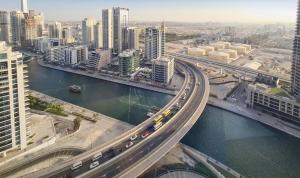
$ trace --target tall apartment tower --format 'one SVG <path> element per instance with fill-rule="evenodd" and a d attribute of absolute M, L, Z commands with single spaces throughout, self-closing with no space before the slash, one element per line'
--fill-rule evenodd
<path fill-rule="evenodd" d="M 292 93 L 298 100 L 300 97 L 300 10 L 300 2 L 298 2 L 298 12 L 296 30 L 295 37 L 293 47 L 293 53 L 292 70 L 292 74 L 291 78 L 292 86 Z"/>
<path fill-rule="evenodd" d="M 133 49 L 138 50 L 139 48 L 139 41 L 140 29 L 136 27 L 124 27 L 122 31 L 122 49 L 124 50 L 129 49 Z"/>
<path fill-rule="evenodd" d="M 88 45 L 90 47 L 94 47 L 95 39 L 95 35 L 94 37 L 95 33 L 94 30 L 96 23 L 94 19 L 86 18 L 82 21 L 82 42 L 84 45 Z"/>
<path fill-rule="evenodd" d="M 1 41 L 0 44 L 0 153 L 5 155 L 8 150 L 21 148 L 22 149 L 26 148 L 27 144 L 27 138 L 29 134 L 29 124 L 27 118 L 27 112 L 28 110 L 26 100 L 28 93 L 27 95 L 28 80 L 26 75 L 27 71 L 23 69 L 24 67 L 22 58 L 22 54 L 18 52 L 13 52 L 11 47 L 8 47 L 5 42 Z"/>
<path fill-rule="evenodd" d="M 159 58 L 162 56 L 162 36 L 161 29 L 158 27 L 147 27 L 145 33 L 145 59 L 149 61 Z"/>
<path fill-rule="evenodd" d="M 103 48 L 103 32 L 102 21 L 98 21 L 100 22 L 97 22 L 94 28 L 95 44 L 95 48 Z"/>
<path fill-rule="evenodd" d="M 7 43 L 11 43 L 12 39 L 11 26 L 10 16 L 9 12 L 4 11 L 0 11 L 0 41 L 6 41 Z"/>
<path fill-rule="evenodd" d="M 129 20 L 129 10 L 128 8 L 124 8 L 117 7 L 113 8 L 113 46 L 114 52 L 119 54 L 120 53 L 123 51 L 122 46 L 123 43 L 122 38 L 122 29 L 128 26 Z"/>
<path fill-rule="evenodd" d="M 24 37 L 25 25 L 25 19 L 24 14 L 20 11 L 13 11 L 11 12 L 10 13 L 11 26 L 12 38 L 12 42 L 14 45 L 21 46 L 21 45 L 24 40 L 25 36 Z"/>
<path fill-rule="evenodd" d="M 49 38 L 55 38 L 62 39 L 62 24 L 59 22 L 52 22 L 54 23 L 50 23 L 48 26 L 48 34 Z"/>
<path fill-rule="evenodd" d="M 21 11 L 24 13 L 28 13 L 28 4 L 27 0 L 21 0 Z"/>
<path fill-rule="evenodd" d="M 102 12 L 102 19 L 103 37 L 103 48 L 107 50 L 113 48 L 113 11 L 110 9 L 103 9 Z"/>
<path fill-rule="evenodd" d="M 161 27 L 161 55 L 164 56 L 165 56 L 165 50 L 166 36 L 165 32 L 166 28 L 165 26 L 165 22 L 162 22 Z"/>

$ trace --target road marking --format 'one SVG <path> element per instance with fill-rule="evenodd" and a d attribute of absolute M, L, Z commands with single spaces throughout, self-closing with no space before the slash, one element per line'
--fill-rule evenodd
<path fill-rule="evenodd" d="M 121 166 L 120 165 L 115 168 L 118 169 L 121 167 Z"/>

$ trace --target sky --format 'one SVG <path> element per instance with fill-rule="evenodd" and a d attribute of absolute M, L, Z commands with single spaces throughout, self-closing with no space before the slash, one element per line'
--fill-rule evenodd
<path fill-rule="evenodd" d="M 39 12 L 43 12 L 46 20 L 51 21 L 55 20 L 64 21 L 79 21 L 87 17 L 91 17 L 97 19 L 101 19 L 101 10 L 104 8 L 110 8 L 114 6 L 125 7 L 130 8 L 130 20 L 133 21 L 163 21 L 161 20 L 179 22 L 215 22 L 238 23 L 295 23 L 296 19 L 297 0 L 28 0 L 29 9 L 33 9 Z M 16 10 L 20 9 L 20 0 L 0 0 L 0 10 Z"/>

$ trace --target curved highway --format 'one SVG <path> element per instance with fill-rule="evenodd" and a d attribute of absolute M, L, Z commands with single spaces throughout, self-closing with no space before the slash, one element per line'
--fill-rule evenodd
<path fill-rule="evenodd" d="M 77 156 L 61 164 L 50 169 L 42 170 L 24 177 L 113 177 L 126 177 L 130 178 L 139 176 L 159 160 L 173 148 L 191 128 L 198 119 L 204 110 L 209 97 L 209 85 L 208 78 L 194 65 L 183 62 L 177 62 L 176 64 L 186 77 L 182 88 L 176 97 L 161 110 L 152 117 L 136 127 L 106 144 Z"/>

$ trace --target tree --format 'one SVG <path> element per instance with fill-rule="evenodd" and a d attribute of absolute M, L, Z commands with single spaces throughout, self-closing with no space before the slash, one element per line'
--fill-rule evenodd
<path fill-rule="evenodd" d="M 80 128 L 81 122 L 81 118 L 77 117 L 73 122 L 74 122 L 73 130 L 76 131 Z"/>

